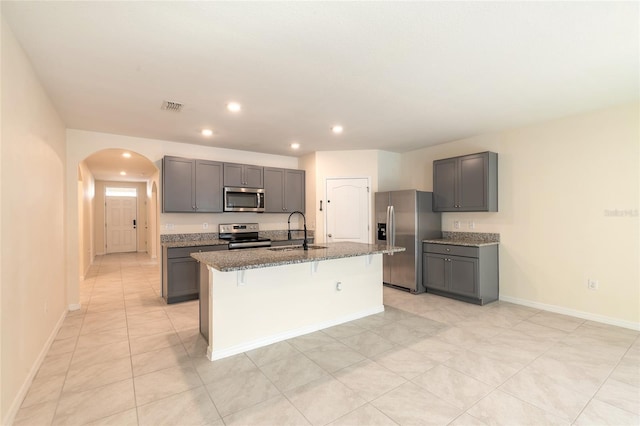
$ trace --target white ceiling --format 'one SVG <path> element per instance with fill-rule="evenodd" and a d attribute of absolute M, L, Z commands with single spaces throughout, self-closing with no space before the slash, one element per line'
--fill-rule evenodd
<path fill-rule="evenodd" d="M 299 155 L 318 150 L 379 149 L 399 152 L 639 100 L 639 2 L 90 2 L 1 2 L 2 12 L 27 54 L 67 126 L 72 128 L 284 155 Z M 185 104 L 180 114 L 160 110 L 163 99 Z M 243 111 L 235 116 L 224 108 L 231 99 L 242 103 Z M 346 130 L 341 136 L 331 135 L 330 126 L 340 122 Z M 198 132 L 207 126 L 214 130 L 214 137 L 204 138 Z M 297 152 L 288 147 L 294 140 L 302 145 Z"/>

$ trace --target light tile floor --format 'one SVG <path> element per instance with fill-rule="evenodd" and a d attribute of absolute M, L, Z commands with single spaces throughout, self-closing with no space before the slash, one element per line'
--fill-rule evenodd
<path fill-rule="evenodd" d="M 386 312 L 211 363 L 205 356 L 206 342 L 198 335 L 198 301 L 166 306 L 159 296 L 160 276 L 158 264 L 141 254 L 99 256 L 81 287 L 82 309 L 68 314 L 16 417 L 14 425 L 326 425 L 546 425 L 638 425 L 640 421 L 640 341 L 637 332 L 502 302 L 480 307 L 428 294 L 415 296 L 385 287 L 384 294 Z"/>

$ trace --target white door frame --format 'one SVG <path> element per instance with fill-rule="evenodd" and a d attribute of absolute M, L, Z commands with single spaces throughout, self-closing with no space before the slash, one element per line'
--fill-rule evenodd
<path fill-rule="evenodd" d="M 372 204 L 373 196 L 374 192 L 371 186 L 371 176 L 331 176 L 329 177 L 325 177 L 324 182 L 324 202 L 325 206 L 324 210 L 322 214 L 323 218 L 323 230 L 322 241 L 326 243 L 327 227 L 328 223 L 327 218 L 327 207 L 326 209 L 328 193 L 327 187 L 330 180 L 351 179 L 366 179 L 369 190 L 368 195 L 368 223 L 367 223 L 369 231 L 368 234 L 368 240 L 370 244 L 372 242 L 371 238 L 372 238 L 371 228 L 372 218 Z"/>

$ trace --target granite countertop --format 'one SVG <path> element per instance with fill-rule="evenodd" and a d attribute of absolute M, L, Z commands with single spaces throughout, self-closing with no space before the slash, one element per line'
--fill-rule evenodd
<path fill-rule="evenodd" d="M 217 239 L 201 240 L 175 241 L 161 242 L 162 246 L 171 248 L 186 247 L 195 247 L 211 245 L 227 245 L 229 241 L 223 240 Z"/>
<path fill-rule="evenodd" d="M 343 258 L 367 255 L 405 251 L 404 247 L 389 247 L 382 245 L 347 242 L 339 242 L 337 243 L 325 243 L 317 246 L 322 248 L 305 251 L 301 249 L 285 250 L 272 250 L 265 248 L 228 251 L 220 251 L 192 253 L 191 257 L 213 268 L 224 272 L 260 268 Z"/>
<path fill-rule="evenodd" d="M 218 237 L 218 233 L 202 233 L 198 234 L 167 234 L 161 235 L 161 245 L 168 248 L 191 247 L 195 247 L 211 245 L 224 245 L 228 244 L 228 240 L 220 240 Z M 269 238 L 273 241 L 287 241 L 287 231 L 260 231 L 259 236 Z M 303 240 L 302 232 L 295 230 L 297 231 L 293 231 L 296 240 Z M 308 239 L 313 240 L 314 236 L 313 232 L 309 231 Z"/>
<path fill-rule="evenodd" d="M 426 243 L 455 245 L 477 247 L 493 245 L 498 245 L 500 242 L 500 235 L 496 233 L 485 233 L 463 232 L 445 232 L 443 234 L 443 238 L 439 239 L 427 239 L 422 241 Z"/>

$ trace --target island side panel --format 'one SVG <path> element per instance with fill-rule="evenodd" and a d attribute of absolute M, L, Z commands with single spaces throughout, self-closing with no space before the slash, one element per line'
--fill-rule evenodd
<path fill-rule="evenodd" d="M 229 272 L 222 272 L 209 268 L 210 311 L 208 357 L 215 360 L 366 316 L 383 311 L 382 254 L 377 254 L 338 259 Z"/>
<path fill-rule="evenodd" d="M 209 272 L 210 268 L 205 264 L 199 261 L 199 317 L 200 333 L 207 341 L 209 340 L 210 320 L 210 301 Z"/>

